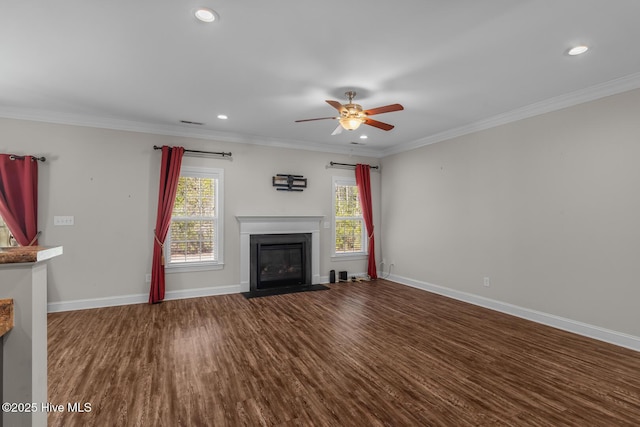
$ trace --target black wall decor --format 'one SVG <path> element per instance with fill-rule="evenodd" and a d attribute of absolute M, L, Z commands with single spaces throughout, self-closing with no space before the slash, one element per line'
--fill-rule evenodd
<path fill-rule="evenodd" d="M 304 188 L 307 188 L 307 179 L 300 175 L 278 174 L 272 178 L 272 182 L 273 186 L 279 191 L 303 191 Z"/>

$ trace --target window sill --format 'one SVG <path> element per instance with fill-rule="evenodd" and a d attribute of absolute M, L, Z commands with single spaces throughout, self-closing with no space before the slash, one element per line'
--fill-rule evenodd
<path fill-rule="evenodd" d="M 185 264 L 169 265 L 165 265 L 165 273 L 169 274 L 173 273 L 194 272 L 199 271 L 203 271 L 222 270 L 224 267 L 224 263 L 183 263 Z"/>
<path fill-rule="evenodd" d="M 361 260 L 367 260 L 368 258 L 368 254 L 366 253 L 351 253 L 347 254 L 333 254 L 331 257 L 331 261 L 340 261 Z"/>

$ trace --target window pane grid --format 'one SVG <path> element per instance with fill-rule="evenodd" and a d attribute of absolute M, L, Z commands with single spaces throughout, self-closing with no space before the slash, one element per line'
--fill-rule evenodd
<path fill-rule="evenodd" d="M 336 217 L 345 216 L 362 216 L 361 207 L 358 198 L 358 193 L 357 186 L 347 185 L 335 185 L 335 213 Z"/>
<path fill-rule="evenodd" d="M 217 261 L 217 253 L 215 243 L 216 220 L 172 220 L 170 232 L 171 246 L 170 245 L 171 258 L 170 263 L 198 262 Z"/>
<path fill-rule="evenodd" d="M 366 253 L 365 243 L 366 237 L 364 232 L 365 228 L 360 204 L 358 196 L 358 189 L 356 183 L 334 181 L 334 204 L 335 208 L 334 212 L 335 228 L 335 254 L 345 255 L 346 254 L 361 254 Z"/>
<path fill-rule="evenodd" d="M 336 253 L 352 253 L 363 252 L 362 242 L 363 238 L 363 225 L 362 220 L 356 219 L 348 219 L 346 220 L 336 219 Z"/>
<path fill-rule="evenodd" d="M 170 264 L 213 262 L 218 261 L 217 240 L 216 232 L 217 228 L 216 189 L 217 179 L 213 177 L 181 176 L 178 183 L 169 236 L 169 251 Z"/>
<path fill-rule="evenodd" d="M 173 212 L 173 216 L 189 217 L 200 216 L 200 217 L 215 216 L 215 179 L 211 178 L 187 177 L 182 176 L 179 180 Z"/>

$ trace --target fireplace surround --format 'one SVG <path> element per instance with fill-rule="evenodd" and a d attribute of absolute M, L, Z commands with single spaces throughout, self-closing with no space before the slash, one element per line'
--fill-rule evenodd
<path fill-rule="evenodd" d="M 251 285 L 251 235 L 304 234 L 311 234 L 310 250 L 311 254 L 310 271 L 311 284 L 320 284 L 320 223 L 325 216 L 288 215 L 276 216 L 236 216 L 240 226 L 240 292 L 249 292 Z"/>

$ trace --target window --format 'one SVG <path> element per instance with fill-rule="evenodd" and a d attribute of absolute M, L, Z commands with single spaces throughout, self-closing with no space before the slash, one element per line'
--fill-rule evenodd
<path fill-rule="evenodd" d="M 178 184 L 170 228 L 165 245 L 166 268 L 176 270 L 193 270 L 222 268 L 223 262 L 222 237 L 223 223 L 223 169 L 185 167 L 182 167 Z"/>
<path fill-rule="evenodd" d="M 2 216 L 0 216 L 0 247 L 17 246 L 17 243 L 11 234 L 6 224 L 3 220 Z"/>
<path fill-rule="evenodd" d="M 334 221 L 334 238 L 335 244 L 333 254 L 335 256 L 362 256 L 367 254 L 367 238 L 360 203 L 358 197 L 358 190 L 354 179 L 339 177 L 334 177 L 333 181 Z"/>

